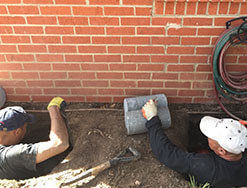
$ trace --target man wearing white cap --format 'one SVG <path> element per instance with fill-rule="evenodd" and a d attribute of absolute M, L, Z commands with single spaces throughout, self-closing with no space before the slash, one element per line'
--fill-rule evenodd
<path fill-rule="evenodd" d="M 157 109 L 156 104 L 153 100 L 149 100 L 142 108 L 143 116 L 147 119 L 146 128 L 147 126 L 151 147 L 153 152 L 159 161 L 168 167 L 181 173 L 185 173 L 194 176 L 199 183 L 208 183 L 215 188 L 226 188 L 247 186 L 247 161 L 245 148 L 247 148 L 247 128 L 238 121 L 231 119 L 219 119 L 208 116 L 202 117 L 200 124 L 200 129 L 203 134 L 208 137 L 208 144 L 212 152 L 205 154 L 188 152 L 184 151 L 171 143 L 161 127 L 161 122 L 157 114 Z"/>
<path fill-rule="evenodd" d="M 50 102 L 47 108 L 48 109 L 51 121 L 50 136 L 49 134 L 50 140 L 33 144 L 19 144 L 24 136 L 25 136 L 27 124 L 34 121 L 34 116 L 25 112 L 23 108 L 19 106 L 14 106 L 5 108 L 0 111 L 0 179 L 23 179 L 32 177 L 36 174 L 38 165 L 54 156 L 61 153 L 66 150 L 69 146 L 69 142 L 67 129 L 64 121 L 61 115 L 60 110 L 65 105 L 65 101 L 60 97 L 54 97 Z"/>

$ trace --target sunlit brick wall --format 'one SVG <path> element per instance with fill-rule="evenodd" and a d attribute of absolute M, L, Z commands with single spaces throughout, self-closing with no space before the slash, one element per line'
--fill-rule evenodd
<path fill-rule="evenodd" d="M 141 95 L 148 95 L 160 93 L 165 93 L 170 103 L 208 103 L 215 102 L 212 81 L 212 72 L 210 62 L 210 56 L 216 40 L 225 29 L 225 22 L 233 18 L 247 15 L 247 3 L 243 0 L 232 1 L 228 0 L 216 1 L 174 0 L 70 0 L 0 0 L 0 85 L 6 90 L 8 101 L 35 102 L 46 102 L 53 96 L 61 96 L 72 102 L 122 102 L 125 97 Z M 226 60 L 230 70 L 239 71 L 247 71 L 246 45 L 242 45 L 229 49 Z"/>

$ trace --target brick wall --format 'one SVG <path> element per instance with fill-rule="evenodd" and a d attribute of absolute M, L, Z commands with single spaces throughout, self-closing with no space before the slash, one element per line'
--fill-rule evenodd
<path fill-rule="evenodd" d="M 59 95 L 72 102 L 78 101 L 93 102 L 122 102 L 126 96 L 147 95 L 159 93 L 165 93 L 170 103 L 200 103 L 215 102 L 213 90 L 210 62 L 210 55 L 216 39 L 225 28 L 225 22 L 235 17 L 247 15 L 247 3 L 243 0 L 200 1 L 190 0 L 185 1 L 161 0 L 0 0 L 0 85 L 7 91 L 8 101 L 37 102 L 46 102 L 53 96 Z M 246 46 L 242 45 L 229 50 L 226 61 L 230 70 L 239 71 L 247 70 Z"/>

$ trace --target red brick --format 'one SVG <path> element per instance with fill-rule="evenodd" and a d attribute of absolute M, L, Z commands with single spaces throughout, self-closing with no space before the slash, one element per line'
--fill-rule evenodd
<path fill-rule="evenodd" d="M 175 12 L 175 2 L 166 2 L 165 7 L 165 15 L 173 15 Z"/>
<path fill-rule="evenodd" d="M 238 56 L 230 56 L 226 55 L 224 58 L 224 63 L 237 63 L 238 61 Z"/>
<path fill-rule="evenodd" d="M 62 70 L 66 71 L 71 70 L 80 70 L 80 65 L 78 64 L 73 64 L 63 63 L 65 64 L 60 63 L 58 64 L 52 64 L 53 70 Z"/>
<path fill-rule="evenodd" d="M 150 18 L 142 17 L 130 17 L 126 18 L 124 17 L 122 18 L 121 19 L 121 25 L 131 25 L 135 26 L 140 25 L 150 25 Z"/>
<path fill-rule="evenodd" d="M 123 5 L 153 5 L 153 0 L 123 0 Z"/>
<path fill-rule="evenodd" d="M 246 15 L 247 13 L 247 3 L 245 2 L 246 3 L 242 3 L 241 6 L 240 14 Z"/>
<path fill-rule="evenodd" d="M 194 70 L 194 65 L 169 65 L 168 64 L 167 71 L 176 72 L 193 72 Z"/>
<path fill-rule="evenodd" d="M 42 54 L 37 54 L 36 57 L 38 62 L 64 62 L 64 58 L 63 55 L 58 55 Z"/>
<path fill-rule="evenodd" d="M 90 24 L 91 25 L 119 25 L 119 18 L 111 17 L 91 17 L 89 18 Z"/>
<path fill-rule="evenodd" d="M 79 37 L 73 36 L 64 36 L 66 37 L 62 37 L 62 40 L 64 44 L 89 44 L 90 42 L 90 38 L 89 36 L 81 37 L 77 36 Z"/>
<path fill-rule="evenodd" d="M 20 52 L 47 52 L 46 46 L 44 45 L 18 45 L 18 48 Z"/>
<path fill-rule="evenodd" d="M 135 47 L 133 46 L 108 46 L 108 53 L 122 53 L 120 54 L 127 53 L 135 53 Z"/>
<path fill-rule="evenodd" d="M 7 10 L 6 7 L 2 6 L 0 6 L 0 14 L 7 14 Z"/>
<path fill-rule="evenodd" d="M 83 83 L 83 87 L 108 87 L 109 86 L 108 81 L 97 80 L 93 81 L 91 80 L 89 81 L 82 81 Z"/>
<path fill-rule="evenodd" d="M 12 78 L 15 79 L 39 79 L 39 77 L 38 72 L 11 72 Z"/>
<path fill-rule="evenodd" d="M 0 55 L 0 62 L 5 62 L 5 56 L 4 55 Z"/>
<path fill-rule="evenodd" d="M 176 4 L 176 8 L 175 12 L 177 12 L 174 14 L 179 15 L 184 15 L 185 13 L 185 5 L 187 5 L 183 2 L 177 2 Z"/>
<path fill-rule="evenodd" d="M 117 16 L 123 16 L 134 15 L 134 8 L 132 7 L 104 7 L 104 11 L 105 15 L 110 16 L 108 15 Z"/>
<path fill-rule="evenodd" d="M 77 52 L 76 47 L 77 46 L 61 46 L 55 45 L 57 46 L 48 46 L 48 51 L 52 53 L 75 53 Z"/>
<path fill-rule="evenodd" d="M 54 42 L 54 44 L 58 44 L 61 43 L 61 40 L 59 36 L 32 36 L 32 42 L 35 43 L 53 44 Z"/>
<path fill-rule="evenodd" d="M 86 17 L 58 17 L 58 21 L 60 25 L 88 25 L 88 18 Z"/>
<path fill-rule="evenodd" d="M 214 25 L 217 26 L 224 26 L 225 28 L 225 23 L 230 20 L 236 17 L 227 17 L 225 18 L 217 17 L 216 16 Z M 235 24 L 234 22 L 233 25 Z"/>
<path fill-rule="evenodd" d="M 167 48 L 167 54 L 194 54 L 194 47 L 171 47 L 173 46 Z"/>
<path fill-rule="evenodd" d="M 247 54 L 247 46 L 245 45 L 240 45 L 236 46 L 232 46 L 227 49 L 226 54 L 229 54 L 227 55 L 231 54 L 236 55 L 237 54 L 241 55 L 242 54 Z"/>
<path fill-rule="evenodd" d="M 17 52 L 16 46 L 14 45 L 0 45 L 0 52 Z"/>
<path fill-rule="evenodd" d="M 230 14 L 237 14 L 239 11 L 240 3 L 235 3 L 234 2 L 230 3 L 229 15 Z"/>
<path fill-rule="evenodd" d="M 247 61 L 247 56 L 240 56 L 239 59 L 239 63 L 246 63 Z"/>
<path fill-rule="evenodd" d="M 125 93 L 126 95 L 137 96 L 146 95 L 150 95 L 151 93 L 150 89 L 140 89 L 136 88 L 138 89 L 125 89 Z"/>
<path fill-rule="evenodd" d="M 26 86 L 26 85 L 25 81 L 21 80 L 22 81 L 18 80 L 0 80 L 0 84 L 3 88 L 8 87 L 14 87 L 12 88 L 17 87 Z"/>
<path fill-rule="evenodd" d="M 10 79 L 10 75 L 9 71 L 7 72 L 1 72 L 0 75 L 0 79 L 8 79 L 9 80 Z"/>
<path fill-rule="evenodd" d="M 209 2 L 208 10 L 208 14 L 211 15 L 216 15 L 218 10 L 218 2 Z"/>
<path fill-rule="evenodd" d="M 46 15 L 71 15 L 71 11 L 70 7 L 62 6 L 41 6 L 40 8 L 41 14 Z"/>
<path fill-rule="evenodd" d="M 139 64 L 138 67 L 138 71 L 164 71 L 164 65 L 162 64 Z"/>
<path fill-rule="evenodd" d="M 204 82 L 206 81 L 202 82 L 193 82 L 192 88 L 199 89 L 213 88 L 213 84 L 212 81 L 208 82 Z"/>
<path fill-rule="evenodd" d="M 226 70 L 230 72 L 230 71 L 233 72 L 231 71 L 236 72 L 247 72 L 247 66 L 245 65 L 226 65 Z"/>
<path fill-rule="evenodd" d="M 163 81 L 138 81 L 138 87 L 143 87 L 148 88 L 152 87 L 150 88 L 156 88 L 163 87 Z"/>
<path fill-rule="evenodd" d="M 76 15 L 100 15 L 102 16 L 103 14 L 103 8 L 101 7 L 74 7 L 72 8 L 73 10 L 73 14 Z"/>
<path fill-rule="evenodd" d="M 212 36 L 213 35 L 218 36 L 226 29 L 224 28 L 199 28 L 198 31 L 198 35 L 206 35 L 209 36 L 207 35 Z"/>
<path fill-rule="evenodd" d="M 185 35 L 196 35 L 196 28 L 169 28 L 168 31 L 168 35 L 180 35 L 178 36 Z"/>
<path fill-rule="evenodd" d="M 0 16 L 0 24 L 25 24 L 25 20 L 24 17 L 18 16 Z"/>
<path fill-rule="evenodd" d="M 180 73 L 180 79 L 183 80 L 198 80 L 196 81 L 200 80 L 204 81 L 207 80 L 208 74 L 200 73 Z"/>
<path fill-rule="evenodd" d="M 0 70 L 8 70 L 6 71 L 11 70 L 22 70 L 22 67 L 20 63 L 0 63 Z"/>
<path fill-rule="evenodd" d="M 135 35 L 135 28 L 133 27 L 107 27 L 106 30 L 106 34 L 109 35 Z"/>
<path fill-rule="evenodd" d="M 229 5 L 230 6 L 229 2 L 220 2 L 219 5 L 220 5 L 219 8 L 219 14 L 225 14 L 223 15 L 227 14 L 228 10 Z"/>
<path fill-rule="evenodd" d="M 47 34 L 74 34 L 73 27 L 51 27 L 49 26 L 45 28 L 46 35 Z"/>
<path fill-rule="evenodd" d="M 93 59 L 92 55 L 65 55 L 65 61 L 68 62 L 92 62 L 93 60 Z"/>
<path fill-rule="evenodd" d="M 103 37 L 92 37 L 92 43 L 95 44 L 120 44 L 120 37 L 105 37 L 101 36 Z"/>
<path fill-rule="evenodd" d="M 152 78 L 153 79 L 170 80 L 178 80 L 178 74 L 174 73 L 153 73 Z"/>
<path fill-rule="evenodd" d="M 76 34 L 91 34 L 89 35 L 98 34 L 105 34 L 104 27 L 78 27 L 74 28 L 76 29 Z"/>
<path fill-rule="evenodd" d="M 180 63 L 207 63 L 208 61 L 208 56 L 191 56 L 187 55 L 185 56 L 180 56 Z"/>
<path fill-rule="evenodd" d="M 154 55 L 152 56 L 151 57 L 151 62 L 157 63 L 161 62 L 161 63 L 165 62 L 163 63 L 178 63 L 178 56 L 176 55 L 177 56 L 167 55 Z"/>
<path fill-rule="evenodd" d="M 204 96 L 205 91 L 199 90 L 179 90 L 178 92 L 178 96 L 192 96 L 190 97 L 199 96 Z"/>
<path fill-rule="evenodd" d="M 44 94 L 47 95 L 45 94 L 52 95 L 60 95 L 58 96 L 69 94 L 69 89 L 63 88 L 46 88 L 48 89 L 44 89 Z"/>
<path fill-rule="evenodd" d="M 66 1 L 68 0 L 55 0 L 55 4 L 70 4 L 75 5 L 76 4 L 81 5 L 85 5 L 86 4 L 86 0 L 72 0 Z"/>
<path fill-rule="evenodd" d="M 169 98 L 171 96 L 177 96 L 177 90 L 175 89 L 170 89 L 164 88 L 166 89 L 152 89 L 152 93 L 151 94 L 153 95 L 163 93 Z"/>
<path fill-rule="evenodd" d="M 14 29 L 15 33 L 18 34 L 43 34 L 43 29 L 42 27 L 22 26 L 15 26 Z"/>
<path fill-rule="evenodd" d="M 147 7 L 136 7 L 136 11 L 135 11 L 137 16 L 151 16 L 152 14 L 152 8 L 150 7 L 151 8 Z"/>
<path fill-rule="evenodd" d="M 186 15 L 195 15 L 197 4 L 196 2 L 188 2 L 187 4 Z"/>
<path fill-rule="evenodd" d="M 100 71 L 104 70 L 108 70 L 108 65 L 106 64 L 98 64 L 94 63 L 88 64 L 84 63 L 82 64 L 81 65 L 81 69 L 84 70 L 100 70 Z"/>
<path fill-rule="evenodd" d="M 198 5 L 197 11 L 197 15 L 205 15 L 207 12 L 207 8 L 208 2 L 198 2 L 198 3 L 197 7 Z"/>
<path fill-rule="evenodd" d="M 132 87 L 136 87 L 136 82 L 134 81 L 115 81 L 111 80 L 110 82 L 110 86 L 113 87 L 128 87 L 126 88 Z"/>
<path fill-rule="evenodd" d="M 21 2 L 21 0 L 0 0 L 0 4 L 20 4 Z"/>
<path fill-rule="evenodd" d="M 181 37 L 152 37 L 152 44 L 157 44 L 170 45 L 174 45 L 179 44 L 180 38 Z"/>
<path fill-rule="evenodd" d="M 30 87 L 53 87 L 53 81 L 52 80 L 48 81 L 50 80 L 44 80 L 46 81 L 42 80 L 33 80 L 35 81 L 31 80 L 27 80 L 26 83 L 27 81 L 27 86 Z"/>
<path fill-rule="evenodd" d="M 92 96 L 86 96 L 86 102 L 95 102 L 93 101 L 104 102 L 104 103 L 109 102 L 107 103 L 113 102 L 112 99 L 112 97 L 106 97 Z"/>
<path fill-rule="evenodd" d="M 95 73 L 96 72 L 69 72 L 68 74 L 68 78 L 71 79 L 94 79 L 96 78 Z"/>
<path fill-rule="evenodd" d="M 39 14 L 39 11 L 37 6 L 25 6 L 21 5 L 23 6 L 8 6 L 9 14 Z"/>
<path fill-rule="evenodd" d="M 119 5 L 120 4 L 120 0 L 103 0 L 105 1 L 99 0 L 90 0 L 89 3 L 91 5 Z"/>
<path fill-rule="evenodd" d="M 136 69 L 136 65 L 134 64 L 129 64 L 123 63 L 125 64 L 110 64 L 109 67 L 110 65 L 110 70 L 113 71 L 135 71 Z"/>
<path fill-rule="evenodd" d="M 183 88 L 190 88 L 191 87 L 191 83 L 189 82 L 185 82 L 179 81 L 181 82 L 173 81 L 167 81 L 163 84 L 165 84 L 165 87 L 170 88 L 180 88 L 178 89 Z"/>
<path fill-rule="evenodd" d="M 23 0 L 23 3 L 26 4 L 53 4 L 53 0 Z"/>
<path fill-rule="evenodd" d="M 196 69 L 196 72 L 211 72 L 211 65 L 198 65 Z"/>
<path fill-rule="evenodd" d="M 150 62 L 150 56 L 148 55 L 123 55 L 123 62 Z"/>
<path fill-rule="evenodd" d="M 12 28 L 13 27 L 5 26 L 0 26 L 0 34 L 12 34 L 13 33 Z"/>
<path fill-rule="evenodd" d="M 123 35 L 122 40 L 122 44 L 151 44 L 150 37 L 124 37 Z"/>
<path fill-rule="evenodd" d="M 136 80 L 141 79 L 150 79 L 151 75 L 151 73 L 140 73 L 134 72 L 136 73 L 124 73 L 124 78 L 127 79 L 132 79 Z"/>
<path fill-rule="evenodd" d="M 155 1 L 155 5 L 154 14 L 157 15 L 163 15 L 164 7 L 164 1 L 156 0 Z"/>
<path fill-rule="evenodd" d="M 21 94 L 25 94 L 32 95 L 32 94 L 37 95 L 41 95 L 42 94 L 42 90 L 39 88 L 16 88 L 15 90 L 17 95 Z"/>
<path fill-rule="evenodd" d="M 121 55 L 94 55 L 94 58 L 95 62 L 121 62 Z"/>
<path fill-rule="evenodd" d="M 12 95 L 8 95 L 8 100 L 14 102 L 26 102 L 30 101 L 30 100 L 29 96 L 24 96 Z"/>
<path fill-rule="evenodd" d="M 71 94 L 74 95 L 96 95 L 97 94 L 97 90 L 92 88 L 81 88 L 77 89 L 73 88 L 71 90 Z"/>
<path fill-rule="evenodd" d="M 5 43 L 30 43 L 30 37 L 28 36 L 2 36 L 1 39 L 2 37 L 2 42 Z"/>
<path fill-rule="evenodd" d="M 194 18 L 184 18 L 184 25 L 197 26 L 212 26 L 213 21 L 212 18 L 196 18 L 192 17 Z"/>
<path fill-rule="evenodd" d="M 80 53 L 106 53 L 106 46 L 79 46 L 78 48 Z"/>
<path fill-rule="evenodd" d="M 100 95 L 123 95 L 124 93 L 125 92 L 121 89 L 99 89 L 98 91 Z"/>
<path fill-rule="evenodd" d="M 28 16 L 27 19 L 28 24 L 34 24 L 49 25 L 53 25 L 57 24 L 57 20 L 55 16 Z"/>
<path fill-rule="evenodd" d="M 137 48 L 137 53 L 146 54 L 164 54 L 165 50 L 164 51 L 164 47 L 154 46 L 143 46 L 145 47 L 140 46 L 138 47 Z"/>
<path fill-rule="evenodd" d="M 199 37 L 201 38 L 195 37 L 183 37 L 181 40 L 181 44 L 184 45 L 209 45 L 210 43 L 210 38 L 208 37 Z"/>
<path fill-rule="evenodd" d="M 67 76 L 66 72 L 40 72 L 40 79 L 66 79 L 67 77 Z"/>
<path fill-rule="evenodd" d="M 165 34 L 165 30 L 164 27 L 137 27 L 137 34 L 140 35 L 163 35 Z"/>
<path fill-rule="evenodd" d="M 167 17 L 160 17 L 162 18 L 158 17 L 154 17 L 153 19 L 152 17 L 152 25 L 159 25 L 164 26 L 164 25 L 168 26 L 177 25 L 181 25 L 181 20 L 182 22 L 181 18 L 170 17 L 166 18 Z"/>
<path fill-rule="evenodd" d="M 109 72 L 99 72 L 97 73 L 96 74 L 98 79 L 122 79 L 123 77 L 123 73 Z"/>
<path fill-rule="evenodd" d="M 55 87 L 65 87 L 69 88 L 74 87 L 81 87 L 81 83 L 80 80 L 56 80 L 55 83 Z"/>
<path fill-rule="evenodd" d="M 46 71 L 51 70 L 51 66 L 50 64 L 46 64 L 45 62 L 45 64 L 37 63 L 25 63 L 23 64 L 24 70 L 31 70 L 42 71 Z"/>
<path fill-rule="evenodd" d="M 32 55 L 16 54 L 8 54 L 6 55 L 7 61 L 34 61 L 34 56 Z"/>

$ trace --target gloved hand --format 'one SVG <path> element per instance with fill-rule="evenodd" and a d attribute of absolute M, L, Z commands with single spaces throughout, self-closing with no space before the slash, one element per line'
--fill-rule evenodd
<path fill-rule="evenodd" d="M 52 106 L 56 106 L 61 110 L 62 110 L 66 107 L 66 103 L 63 98 L 59 97 L 54 97 L 50 102 L 47 107 L 47 109 L 50 109 L 48 108 Z"/>
<path fill-rule="evenodd" d="M 150 100 L 143 106 L 142 111 L 144 118 L 148 120 L 152 119 L 152 117 L 157 116 L 157 108 L 156 104 L 157 105 L 155 101 L 154 100 Z"/>

